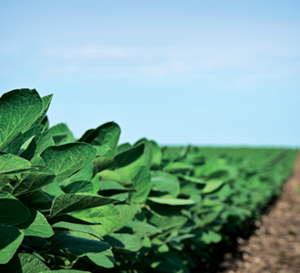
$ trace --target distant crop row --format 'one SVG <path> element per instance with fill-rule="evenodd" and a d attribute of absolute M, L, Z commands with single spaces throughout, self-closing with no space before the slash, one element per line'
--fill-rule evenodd
<path fill-rule="evenodd" d="M 0 272 L 36 272 L 154 272 L 189 272 L 191 268 L 198 268 L 211 260 L 210 253 L 220 241 L 229 239 L 229 235 L 243 228 L 245 221 L 258 218 L 262 208 L 276 195 L 280 194 L 281 185 L 289 177 L 297 150 L 262 148 L 258 149 L 240 148 L 161 147 L 154 141 L 142 138 L 133 145 L 128 143 L 118 144 L 121 130 L 117 123 L 109 122 L 86 132 L 76 140 L 68 127 L 62 123 L 49 128 L 49 122 L 46 115 L 52 96 L 40 97 L 36 90 L 20 89 L 5 93 L 0 99 Z"/>

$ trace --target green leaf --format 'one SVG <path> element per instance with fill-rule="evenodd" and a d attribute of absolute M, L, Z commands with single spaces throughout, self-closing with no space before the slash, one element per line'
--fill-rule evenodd
<path fill-rule="evenodd" d="M 171 194 L 175 199 L 178 195 L 180 191 L 180 184 L 176 176 L 170 174 L 166 172 L 158 171 L 153 171 L 155 172 L 151 172 L 151 180 L 152 190 L 155 191 L 163 192 Z"/>
<path fill-rule="evenodd" d="M 210 229 L 207 233 L 203 233 L 201 239 L 203 241 L 207 244 L 213 243 L 217 243 L 221 241 L 222 237 L 217 233 L 211 230 Z"/>
<path fill-rule="evenodd" d="M 151 180 L 150 170 L 148 167 L 144 166 L 142 166 L 136 176 L 134 177 L 133 182 L 133 186 L 136 191 L 132 195 L 131 201 L 134 203 L 144 203 L 146 200 L 148 196 L 151 189 L 151 183 L 150 178 Z"/>
<path fill-rule="evenodd" d="M 184 172 L 193 170 L 193 165 L 187 163 L 181 162 L 172 162 L 168 164 L 163 168 L 164 171 L 172 173 L 184 173 Z"/>
<path fill-rule="evenodd" d="M 24 136 L 21 132 L 19 133 L 18 133 L 14 139 L 9 143 L 8 144 L 2 151 L 4 153 L 9 153 L 19 155 L 19 152 L 25 140 Z"/>
<path fill-rule="evenodd" d="M 38 134 L 35 137 L 28 147 L 21 155 L 23 157 L 29 160 L 30 160 L 32 165 L 40 165 L 39 161 L 41 161 L 40 154 L 47 148 L 51 146 L 54 146 L 55 144 L 51 135 L 48 129 L 43 131 L 42 131 Z M 42 165 L 46 164 L 44 163 L 44 161 Z"/>
<path fill-rule="evenodd" d="M 216 180 L 211 180 L 207 181 L 207 182 L 205 186 L 201 191 L 201 193 L 209 193 L 214 191 L 221 187 L 224 183 L 224 181 Z"/>
<path fill-rule="evenodd" d="M 86 258 L 87 257 L 94 263 L 99 266 L 106 268 L 113 268 L 115 260 L 113 254 L 111 250 L 108 250 L 103 252 L 97 253 L 90 253 L 86 254 Z"/>
<path fill-rule="evenodd" d="M 50 270 L 40 259 L 35 256 L 31 254 L 25 253 L 19 253 L 12 261 L 7 270 L 6 273 L 29 273 L 42 272 L 47 271 L 45 272 L 50 272 Z"/>
<path fill-rule="evenodd" d="M 38 211 L 31 209 L 33 210 L 30 210 L 31 215 L 26 221 L 19 225 L 17 226 L 22 230 L 26 237 L 27 236 L 36 236 L 46 238 L 48 238 L 54 235 L 54 233 L 45 216 Z"/>
<path fill-rule="evenodd" d="M 154 226 L 149 224 L 145 222 L 137 221 L 133 221 L 128 224 L 122 229 L 127 231 L 127 229 L 132 230 L 130 231 L 134 233 L 138 236 L 141 237 L 150 236 L 156 234 L 163 232 L 162 231 Z"/>
<path fill-rule="evenodd" d="M 74 142 L 75 140 L 75 139 L 72 133 L 68 127 L 65 123 L 59 123 L 49 129 L 50 133 L 51 134 L 56 145 L 68 142 Z"/>
<path fill-rule="evenodd" d="M 109 249 L 110 249 L 110 245 L 104 242 L 93 240 L 91 240 L 79 237 L 71 236 L 67 234 L 61 234 L 54 238 L 51 243 L 51 249 L 56 250 L 67 250 L 74 255 L 79 256 L 88 253 L 97 253 L 105 251 Z"/>
<path fill-rule="evenodd" d="M 21 179 L 19 183 L 14 188 L 12 192 L 12 195 L 17 196 L 27 193 L 28 193 L 41 188 L 53 182 L 56 176 L 53 174 L 46 173 L 40 172 L 32 172 L 30 173 L 25 173 L 21 174 Z"/>
<path fill-rule="evenodd" d="M 119 176 L 122 178 L 119 180 L 111 179 L 124 185 L 128 184 L 132 184 L 132 180 L 136 175 L 141 166 L 144 165 L 144 160 L 143 153 L 145 144 L 140 144 L 142 145 L 134 146 L 132 149 L 124 151 L 124 152 L 117 155 L 114 159 L 118 164 L 118 168 L 114 170 L 114 176 Z M 111 180 L 107 178 L 106 178 L 105 180 Z M 103 176 L 102 172 L 100 176 Z M 105 172 L 109 170 L 105 170 L 104 172 Z"/>
<path fill-rule="evenodd" d="M 87 192 L 93 193 L 93 188 L 94 190 L 93 184 L 89 181 L 77 181 L 72 183 L 71 183 L 64 187 L 62 187 L 62 190 L 66 193 L 75 193 L 84 192 L 89 193 Z"/>
<path fill-rule="evenodd" d="M 129 189 L 123 186 L 116 182 L 110 181 L 103 181 L 99 182 L 98 180 L 98 194 L 102 196 L 110 197 L 116 199 L 124 201 L 124 200 L 128 199 L 128 193 L 136 190 L 132 189 Z M 94 185 L 96 182 L 93 178 Z"/>
<path fill-rule="evenodd" d="M 46 114 L 50 105 L 53 95 L 54 94 L 52 94 L 42 97 L 42 101 L 43 105 L 42 110 L 39 115 L 39 116 L 34 122 L 28 123 L 22 131 L 23 132 L 25 132 L 29 130 L 29 128 L 31 128 L 35 126 L 43 124 L 42 125 L 44 126 L 43 122 L 46 117 Z"/>
<path fill-rule="evenodd" d="M 151 163 L 151 168 L 157 168 L 161 165 L 162 159 L 162 154 L 161 150 L 159 146 L 155 141 L 151 140 L 150 141 L 152 154 Z"/>
<path fill-rule="evenodd" d="M 116 209 L 114 205 L 110 204 L 104 206 L 92 208 L 87 210 L 82 211 L 78 211 L 70 213 L 71 216 L 79 219 L 82 220 L 93 223 L 99 223 L 102 225 L 94 225 L 93 228 L 98 232 L 96 233 L 100 236 L 104 236 L 105 235 L 112 230 L 112 229 L 116 224 L 120 216 L 120 212 Z"/>
<path fill-rule="evenodd" d="M 97 156 L 101 156 L 106 155 L 110 150 L 111 152 L 111 148 L 109 148 L 109 147 L 105 145 L 101 146 L 98 146 L 94 145 L 94 148 L 98 149 L 97 150 L 96 156 L 97 154 Z"/>
<path fill-rule="evenodd" d="M 96 146 L 102 146 L 104 145 L 110 148 L 110 150 L 106 152 L 105 156 L 109 159 L 113 159 L 114 156 L 116 151 L 121 131 L 119 125 L 113 122 L 109 122 L 102 125 L 95 129 L 88 130 L 78 141 L 80 142 L 84 142 L 89 143 Z"/>
<path fill-rule="evenodd" d="M 18 177 L 16 175 L 10 174 L 4 174 L 0 175 L 0 190 L 4 190 L 4 188 L 9 186 L 9 188 L 10 186 L 12 191 L 13 188 L 8 184 L 10 183 L 15 184 L 13 183 L 18 183 Z"/>
<path fill-rule="evenodd" d="M 70 143 L 65 145 L 48 147 L 41 155 L 42 159 L 45 161 L 46 166 L 53 170 L 53 171 L 57 176 L 58 182 L 60 182 L 67 178 L 77 171 L 85 167 L 95 158 L 96 154 L 96 149 L 92 146 L 88 144 L 80 143 Z"/>
<path fill-rule="evenodd" d="M 182 216 L 176 216 L 166 217 L 155 215 L 154 215 L 149 219 L 149 223 L 154 225 L 160 229 L 163 230 L 167 230 L 174 227 L 178 226 L 182 226 L 186 223 L 188 219 L 186 217 Z"/>
<path fill-rule="evenodd" d="M 4 154 L 0 155 L 0 174 L 8 174 L 21 172 L 27 170 L 31 168 L 31 166 L 30 162 L 25 159 L 24 159 L 12 154 Z"/>
<path fill-rule="evenodd" d="M 6 93 L 1 96 L 0 101 L 0 122 L 1 126 L 0 135 L 0 151 L 4 151 L 4 150 L 17 136 L 28 123 L 33 122 L 38 118 L 43 108 L 43 104 L 42 100 L 36 90 L 21 89 L 19 90 L 14 90 Z"/>
<path fill-rule="evenodd" d="M 79 194 L 66 194 L 56 197 L 53 201 L 52 206 L 50 212 L 50 216 L 52 217 L 59 214 L 70 213 L 70 212 L 82 210 L 87 209 L 94 207 L 102 206 L 116 202 L 118 200 L 112 199 L 90 194 L 86 194 L 83 193 Z"/>
<path fill-rule="evenodd" d="M 142 156 L 142 155 L 144 151 L 144 142 L 143 144 L 136 146 L 119 154 L 115 156 L 114 160 L 118 165 L 119 168 L 124 167 L 132 163 Z"/>
<path fill-rule="evenodd" d="M 190 205 L 196 203 L 192 200 L 188 199 L 168 198 L 158 197 L 148 197 L 148 200 L 159 204 L 163 204 L 173 206 L 179 206 Z"/>
<path fill-rule="evenodd" d="M 115 168 L 118 166 L 116 162 L 111 159 L 110 159 L 105 156 L 97 156 L 93 161 L 93 169 L 95 170 L 95 174 L 96 173 L 100 172 L 106 169 Z"/>
<path fill-rule="evenodd" d="M 13 226 L 4 226 L 0 225 L 0 264 L 5 264 L 11 259 L 18 248 L 22 242 L 24 237 L 24 234 L 17 228 Z"/>
<path fill-rule="evenodd" d="M 30 214 L 29 209 L 18 200 L 11 195 L 5 192 L 0 192 L 0 224 L 7 225 L 16 225 L 21 223 L 27 220 L 30 216 Z"/>
<path fill-rule="evenodd" d="M 143 160 L 142 166 L 147 166 L 149 169 L 151 166 L 152 156 L 152 152 L 151 147 L 152 147 L 150 143 L 146 138 L 143 138 L 139 140 L 134 144 L 134 146 L 138 146 L 139 145 L 144 144 L 144 148 L 142 160 Z"/>
<path fill-rule="evenodd" d="M 28 207 L 40 210 L 47 210 L 51 208 L 52 202 L 52 198 L 48 194 L 41 190 L 38 190 L 22 195 L 18 197 L 19 200 Z M 54 182 L 50 184 L 51 186 Z"/>
<path fill-rule="evenodd" d="M 114 227 L 112 231 L 117 231 L 131 222 L 135 215 L 140 209 L 142 207 L 139 205 L 135 205 L 121 204 L 116 206 L 117 210 L 118 210 L 120 215 L 118 221 Z"/>
<path fill-rule="evenodd" d="M 57 181 L 57 179 L 56 178 L 53 182 L 47 185 L 42 188 L 43 192 L 47 194 L 51 199 L 52 200 L 56 197 L 60 196 L 65 194 L 65 193 L 61 188 Z"/>
<path fill-rule="evenodd" d="M 192 176 L 183 175 L 179 175 L 178 177 L 183 180 L 194 183 L 199 184 L 205 184 L 207 183 L 203 180 Z"/>
<path fill-rule="evenodd" d="M 118 233 L 113 233 L 115 234 L 106 235 L 103 240 L 113 247 L 117 249 L 122 250 L 134 252 L 140 250 L 143 245 L 143 240 L 135 235 Z"/>
<path fill-rule="evenodd" d="M 117 151 L 116 154 L 118 154 L 124 152 L 124 151 L 129 149 L 133 147 L 132 146 L 130 143 L 126 142 L 127 143 L 124 143 L 120 145 L 117 147 Z"/>
<path fill-rule="evenodd" d="M 55 223 L 55 224 L 51 226 L 54 228 L 65 229 L 73 231 L 83 232 L 86 233 L 91 234 L 101 239 L 101 237 L 97 235 L 97 230 L 93 228 L 94 226 L 93 227 L 88 225 L 79 224 L 67 222 L 62 221 L 62 222 Z"/>

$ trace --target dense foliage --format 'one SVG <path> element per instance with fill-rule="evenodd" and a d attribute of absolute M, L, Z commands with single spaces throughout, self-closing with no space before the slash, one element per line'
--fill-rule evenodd
<path fill-rule="evenodd" d="M 46 114 L 52 95 L 41 98 L 35 90 L 21 89 L 5 93 L 0 99 L 0 266 L 1 272 L 125 272 L 147 272 L 153 268 L 157 272 L 187 272 L 210 259 L 210 246 L 228 238 L 228 233 L 240 229 L 245 221 L 258 217 L 260 211 L 274 195 L 279 195 L 282 183 L 288 178 L 297 150 L 262 148 L 257 149 L 243 148 L 160 147 L 153 140 L 141 139 L 133 145 L 126 143 L 119 145 L 120 127 L 115 122 L 109 122 L 86 132 L 77 141 L 65 123 L 61 123 L 50 128 Z"/>

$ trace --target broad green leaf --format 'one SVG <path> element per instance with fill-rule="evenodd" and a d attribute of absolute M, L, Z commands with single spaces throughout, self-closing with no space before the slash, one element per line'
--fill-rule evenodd
<path fill-rule="evenodd" d="M 201 191 L 201 193 L 209 193 L 214 191 L 221 187 L 224 183 L 224 181 L 216 180 L 211 180 L 207 181 L 207 182 L 205 186 Z"/>
<path fill-rule="evenodd" d="M 45 272 L 50 272 L 50 270 L 40 259 L 35 256 L 31 254 L 25 253 L 19 253 L 12 261 L 12 262 L 9 266 L 6 272 L 9 273 L 35 273 L 42 272 L 47 271 Z"/>
<path fill-rule="evenodd" d="M 205 226 L 211 223 L 216 220 L 219 216 L 223 208 L 223 205 L 221 205 L 213 208 L 210 212 L 210 213 L 205 214 L 201 216 L 201 226 Z"/>
<path fill-rule="evenodd" d="M 65 229 L 73 231 L 83 232 L 86 233 L 91 234 L 101 239 L 101 237 L 97 235 L 97 230 L 92 227 L 92 226 L 81 224 L 79 224 L 67 222 L 61 221 L 63 222 L 58 222 L 51 226 L 54 228 Z"/>
<path fill-rule="evenodd" d="M 113 198 L 120 200 L 124 200 L 128 199 L 128 193 L 136 190 L 132 189 L 129 189 L 123 186 L 116 182 L 110 181 L 101 181 L 99 182 L 98 183 L 98 193 L 99 195 Z"/>
<path fill-rule="evenodd" d="M 51 243 L 51 249 L 56 250 L 67 250 L 74 255 L 78 256 L 81 255 L 88 253 L 97 253 L 105 251 L 109 249 L 110 249 L 110 245 L 104 242 L 77 237 L 66 234 L 61 234 L 54 238 Z"/>
<path fill-rule="evenodd" d="M 21 132 L 16 135 L 16 136 L 11 142 L 6 145 L 6 147 L 0 152 L 14 154 L 16 155 L 19 155 L 19 152 L 22 147 L 23 143 L 27 140 L 24 137 L 24 136 Z"/>
<path fill-rule="evenodd" d="M 152 158 L 152 154 L 151 145 L 149 141 L 145 138 L 143 138 L 139 140 L 134 144 L 134 146 L 138 146 L 139 145 L 144 144 L 143 158 L 143 162 L 142 164 L 143 166 L 147 166 L 149 169 L 151 166 Z"/>
<path fill-rule="evenodd" d="M 77 193 L 84 192 L 88 193 L 88 192 L 92 193 L 94 192 L 93 189 L 94 189 L 93 184 L 89 181 L 76 181 L 71 183 L 66 186 L 61 186 L 62 190 L 66 193 Z"/>
<path fill-rule="evenodd" d="M 27 220 L 30 216 L 30 214 L 29 209 L 18 200 L 11 195 L 5 192 L 1 191 L 0 192 L 0 224 L 7 225 L 16 225 L 22 223 Z"/>
<path fill-rule="evenodd" d="M 34 210 L 30 210 L 31 215 L 26 221 L 19 225 L 18 226 L 23 232 L 25 236 L 37 236 L 45 238 L 48 238 L 54 235 L 54 233 L 45 216 L 38 211 Z"/>
<path fill-rule="evenodd" d="M 65 193 L 61 188 L 58 182 L 56 178 L 53 182 L 47 185 L 42 188 L 42 191 L 48 195 L 51 199 L 52 200 L 56 197 L 60 196 L 65 194 Z"/>
<path fill-rule="evenodd" d="M 164 171 L 172 173 L 185 173 L 186 171 L 190 171 L 194 169 L 193 165 L 187 163 L 181 162 L 172 162 L 168 164 L 163 168 L 163 172 Z"/>
<path fill-rule="evenodd" d="M 207 183 L 203 180 L 192 176 L 183 175 L 179 175 L 178 177 L 183 180 L 194 183 L 199 184 L 205 184 Z"/>
<path fill-rule="evenodd" d="M 14 188 L 12 192 L 12 195 L 17 196 L 27 193 L 28 193 L 41 188 L 53 182 L 56 176 L 54 174 L 50 174 L 41 172 L 32 172 L 30 173 L 25 173 L 21 174 L 21 179 L 19 183 Z"/>
<path fill-rule="evenodd" d="M 24 159 L 12 154 L 4 154 L 0 155 L 0 174 L 7 174 L 21 172 L 27 170 L 31 168 L 31 166 L 30 162 L 25 159 Z"/>
<path fill-rule="evenodd" d="M 75 140 L 75 139 L 72 133 L 68 127 L 65 123 L 60 123 L 55 125 L 49 129 L 50 133 L 51 134 L 56 145 L 68 142 L 74 142 Z"/>
<path fill-rule="evenodd" d="M 117 172 L 117 170 L 114 171 L 106 169 L 97 174 L 95 177 L 98 177 L 97 181 L 112 181 L 117 182 L 123 185 L 127 183 L 128 181 L 129 180 L 131 184 L 132 182 L 129 178 L 122 176 L 122 171 L 121 173 Z M 137 172 L 134 173 L 133 178 L 135 174 L 136 175 Z M 137 169 L 138 171 L 138 166 Z"/>
<path fill-rule="evenodd" d="M 112 229 L 116 224 L 120 216 L 120 212 L 116 209 L 114 205 L 110 204 L 104 206 L 92 208 L 87 210 L 82 211 L 78 211 L 70 213 L 70 215 L 81 220 L 82 220 L 93 223 L 100 223 L 100 225 L 93 225 L 93 229 L 95 229 L 96 230 L 98 235 L 101 236 L 105 235 L 112 230 Z"/>
<path fill-rule="evenodd" d="M 119 154 L 114 157 L 114 161 L 117 163 L 119 168 L 121 168 L 131 164 L 132 163 L 142 156 L 142 155 L 144 151 L 144 142 L 143 144 L 136 146 Z"/>
<path fill-rule="evenodd" d="M 152 154 L 151 163 L 151 168 L 156 168 L 160 166 L 161 164 L 162 158 L 162 154 L 161 150 L 159 146 L 155 141 L 151 140 L 150 139 L 151 149 Z"/>
<path fill-rule="evenodd" d="M 115 168 L 118 166 L 116 162 L 111 159 L 110 159 L 105 156 L 97 156 L 93 161 L 93 169 L 95 170 L 95 174 L 96 173 L 100 172 L 106 169 Z"/>
<path fill-rule="evenodd" d="M 130 143 L 126 142 L 127 143 L 124 143 L 118 146 L 117 149 L 116 154 L 118 154 L 124 152 L 124 151 L 132 148 L 132 145 Z"/>
<path fill-rule="evenodd" d="M 74 174 L 60 183 L 60 187 L 67 193 L 84 192 L 85 192 L 98 193 L 93 191 L 93 183 L 89 181 L 91 180 L 93 174 L 93 170 L 92 163 L 87 166 Z"/>
<path fill-rule="evenodd" d="M 3 174 L 1 175 L 0 176 L 0 190 L 1 190 L 7 186 L 12 186 L 10 185 L 8 184 L 10 183 L 15 184 L 13 183 L 18 183 L 18 177 L 16 175 L 12 174 Z"/>
<path fill-rule="evenodd" d="M 113 254 L 111 250 L 108 250 L 103 252 L 97 253 L 90 253 L 86 254 L 86 258 L 87 257 L 94 263 L 99 266 L 106 268 L 113 268 L 114 266 L 115 259 Z"/>
<path fill-rule="evenodd" d="M 70 143 L 65 145 L 48 147 L 41 155 L 41 156 L 45 163 L 47 167 L 53 170 L 57 176 L 58 182 L 60 182 L 67 178 L 77 171 L 85 167 L 95 158 L 96 154 L 96 149 L 92 146 L 88 144 L 80 143 Z"/>
<path fill-rule="evenodd" d="M 47 210 L 51 208 L 52 203 L 52 199 L 50 195 L 41 190 L 37 190 L 26 194 L 22 195 L 18 197 L 19 200 L 28 207 L 33 208 L 39 210 Z M 50 184 L 51 186 L 54 182 Z"/>
<path fill-rule="evenodd" d="M 154 197 L 148 197 L 148 200 L 159 204 L 163 204 L 173 206 L 178 206 L 189 205 L 194 204 L 194 201 L 189 199 L 184 199 L 172 198 Z"/>
<path fill-rule="evenodd" d="M 22 132 L 26 132 L 27 131 L 31 128 L 35 126 L 41 125 L 41 124 L 43 125 L 44 118 L 46 117 L 46 112 L 47 112 L 51 102 L 53 95 L 54 94 L 52 94 L 42 97 L 42 101 L 43 105 L 42 110 L 39 115 L 39 116 L 36 120 L 29 123 L 28 123 L 22 131 Z"/>
<path fill-rule="evenodd" d="M 130 230 L 138 236 L 141 237 L 150 236 L 156 234 L 163 232 L 162 231 L 154 226 L 149 224 L 145 222 L 137 221 L 133 221 L 131 222 L 125 226 L 123 230 L 127 230 L 128 229 Z"/>
<path fill-rule="evenodd" d="M 144 203 L 146 200 L 148 196 L 151 189 L 151 179 L 150 170 L 147 166 L 142 166 L 136 176 L 134 177 L 133 182 L 133 186 L 136 191 L 132 194 L 131 201 L 134 203 Z"/>
<path fill-rule="evenodd" d="M 84 142 L 89 143 L 96 146 L 102 146 L 104 145 L 110 148 L 110 150 L 106 152 L 105 156 L 109 159 L 113 159 L 114 156 L 116 151 L 121 131 L 119 125 L 113 122 L 109 122 L 102 125 L 95 129 L 88 130 L 78 141 L 80 142 Z"/>
<path fill-rule="evenodd" d="M 71 176 L 67 179 L 62 182 L 61 185 L 65 185 L 64 186 L 70 183 L 80 181 L 84 181 L 82 180 L 89 181 L 92 177 L 93 173 L 93 169 L 92 164 L 89 164 L 89 165 L 77 172 Z"/>
<path fill-rule="evenodd" d="M 50 216 L 52 217 L 59 214 L 70 213 L 70 212 L 82 210 L 100 206 L 102 206 L 116 202 L 118 200 L 112 199 L 90 194 L 86 194 L 82 193 L 80 194 L 66 194 L 56 197 L 53 201 L 52 206 L 50 212 Z"/>
<path fill-rule="evenodd" d="M 4 226 L 0 225 L 0 264 L 5 264 L 11 259 L 18 248 L 22 242 L 24 237 L 24 234 L 17 228 L 13 226 Z"/>
<path fill-rule="evenodd" d="M 182 216 L 178 216 L 164 217 L 156 215 L 154 215 L 149 219 L 149 223 L 154 225 L 158 228 L 162 230 L 167 230 L 174 227 L 178 226 L 182 226 L 186 223 L 188 219 L 186 217 Z"/>
<path fill-rule="evenodd" d="M 4 151 L 4 150 L 17 136 L 27 124 L 35 121 L 39 116 L 43 108 L 43 104 L 42 100 L 36 90 L 23 89 L 19 89 L 8 92 L 2 95 L 0 99 L 0 122 L 1 126 L 0 137 L 0 151 Z"/>
<path fill-rule="evenodd" d="M 201 239 L 203 241 L 207 244 L 213 243 L 217 243 L 221 241 L 222 237 L 217 233 L 211 230 L 210 229 L 207 233 L 203 233 Z"/>
<path fill-rule="evenodd" d="M 134 146 L 132 149 L 124 151 L 124 152 L 117 155 L 114 159 L 118 164 L 119 168 L 115 169 L 114 172 L 115 173 L 121 177 L 123 179 L 116 181 L 124 185 L 130 184 L 132 183 L 132 179 L 137 175 L 138 171 L 143 164 L 144 166 L 143 150 L 144 152 L 144 144 L 140 144 L 142 145 Z M 111 179 L 107 179 L 105 180 L 109 180 Z"/>
<path fill-rule="evenodd" d="M 121 204 L 116 206 L 117 210 L 118 210 L 120 215 L 118 221 L 114 227 L 112 231 L 117 231 L 128 224 L 132 221 L 136 213 L 140 210 L 141 206 L 139 205 L 135 205 Z"/>
<path fill-rule="evenodd" d="M 102 156 L 106 155 L 110 150 L 111 152 L 111 148 L 109 148 L 109 147 L 105 145 L 101 146 L 98 146 L 94 145 L 93 147 L 97 149 L 97 151 L 96 155 L 98 156 Z"/>
<path fill-rule="evenodd" d="M 31 164 L 34 165 L 41 165 L 45 166 L 45 162 L 44 161 L 40 156 L 35 156 L 37 157 L 33 157 L 30 161 Z"/>
<path fill-rule="evenodd" d="M 143 240 L 135 235 L 118 233 L 113 233 L 115 234 L 112 234 L 104 236 L 104 241 L 106 242 L 113 247 L 117 249 L 134 252 L 140 250 L 143 245 Z"/>
<path fill-rule="evenodd" d="M 180 184 L 176 176 L 170 174 L 166 172 L 158 171 L 155 171 L 151 172 L 151 180 L 152 190 L 171 194 L 175 199 L 178 195 L 180 191 Z"/>
<path fill-rule="evenodd" d="M 36 165 L 40 164 L 39 161 L 41 161 L 40 154 L 47 148 L 51 146 L 54 146 L 55 144 L 51 135 L 48 129 L 43 131 L 42 131 L 38 134 L 35 137 L 28 147 L 21 155 L 23 157 L 29 160 L 30 160 L 32 165 Z M 42 165 L 46 164 L 44 163 L 44 161 Z"/>

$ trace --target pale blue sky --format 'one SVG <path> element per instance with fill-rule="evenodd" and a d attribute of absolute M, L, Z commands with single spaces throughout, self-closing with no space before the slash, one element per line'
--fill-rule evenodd
<path fill-rule="evenodd" d="M 300 1 L 193 0 L 188 1 L 164 0 L 139 1 L 61 0 L 42 1 L 0 0 L 0 94 L 18 88 L 36 88 L 41 95 L 55 94 L 48 114 L 51 125 L 64 121 L 78 138 L 85 130 L 113 120 L 122 127 L 121 142 L 133 142 L 142 137 L 156 140 L 159 144 L 263 145 L 300 146 Z"/>

